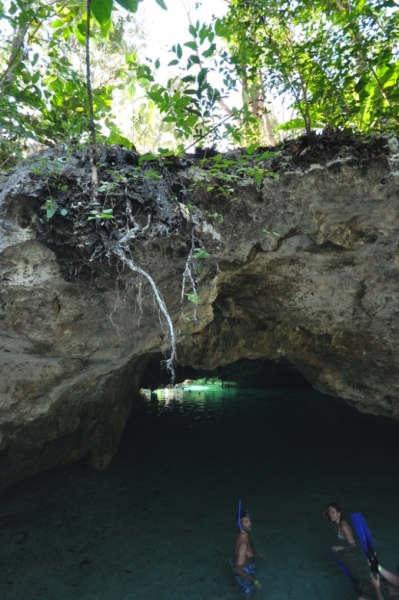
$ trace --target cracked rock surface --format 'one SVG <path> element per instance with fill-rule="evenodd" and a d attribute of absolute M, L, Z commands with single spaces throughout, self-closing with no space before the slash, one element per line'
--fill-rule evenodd
<path fill-rule="evenodd" d="M 363 142 L 324 137 L 282 145 L 276 156 L 257 164 L 280 175 L 278 179 L 265 177 L 260 189 L 249 176 L 234 180 L 235 200 L 230 202 L 210 185 L 209 163 L 187 158 L 160 165 L 146 164 L 135 153 L 116 147 L 101 150 L 99 205 L 93 205 L 90 189 L 90 164 L 87 151 L 60 147 L 31 158 L 0 181 L 0 488 L 4 490 L 37 473 L 87 457 L 92 469 L 106 469 L 115 453 L 146 363 L 157 353 L 169 354 L 169 335 L 146 279 L 128 269 L 111 250 L 116 245 L 154 280 L 165 302 L 175 329 L 178 361 L 195 368 L 210 369 L 242 359 L 288 359 L 318 390 L 342 398 L 362 411 L 399 420 L 399 249 L 399 153 L 397 139 L 381 136 Z M 199 296 L 199 303 L 190 302 L 186 294 Z M 205 250 L 209 257 L 197 258 Z M 182 301 L 183 272 L 185 287 Z"/>

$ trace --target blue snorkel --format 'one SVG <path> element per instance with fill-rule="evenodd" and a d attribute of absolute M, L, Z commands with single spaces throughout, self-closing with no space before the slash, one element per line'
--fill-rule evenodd
<path fill-rule="evenodd" d="M 242 531 L 241 520 L 241 500 L 239 500 L 238 503 L 237 523 L 239 530 Z"/>

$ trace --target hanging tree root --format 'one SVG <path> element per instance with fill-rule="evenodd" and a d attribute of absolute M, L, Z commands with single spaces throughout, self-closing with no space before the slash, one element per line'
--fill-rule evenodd
<path fill-rule="evenodd" d="M 167 238 L 179 234 L 180 238 L 184 238 L 187 252 L 182 274 L 181 297 L 182 311 L 187 297 L 194 314 L 188 319 L 198 323 L 198 279 L 199 267 L 197 251 L 204 246 L 196 234 L 196 229 L 200 230 L 203 217 L 199 208 L 188 209 L 182 202 L 175 202 L 173 186 L 182 187 L 176 174 L 168 174 L 168 181 L 159 181 L 145 176 L 154 166 L 143 166 L 141 172 L 137 172 L 137 157 L 131 152 L 124 149 L 100 147 L 101 167 L 100 172 L 102 187 L 98 190 L 93 177 L 93 169 L 87 170 L 89 159 L 93 168 L 91 147 L 82 150 L 74 149 L 66 158 L 64 148 L 57 154 L 48 152 L 39 158 L 50 165 L 45 171 L 42 167 L 42 177 L 32 179 L 32 194 L 45 187 L 43 194 L 55 196 L 57 204 L 54 214 L 43 219 L 42 207 L 37 206 L 40 223 L 39 238 L 59 255 L 68 277 L 75 277 L 73 269 L 89 268 L 93 276 L 95 265 L 105 258 L 113 256 L 126 268 L 150 284 L 155 304 L 158 308 L 161 325 L 165 330 L 170 350 L 164 364 L 174 382 L 177 361 L 176 344 L 177 335 L 165 302 L 153 277 L 143 268 L 138 266 L 132 254 L 136 242 L 141 239 L 144 244 L 155 238 Z M 48 172 L 59 155 L 68 161 L 62 172 Z M 93 207 L 93 191 L 98 192 L 102 208 Z M 118 331 L 113 319 L 117 303 L 109 316 L 111 321 Z M 118 170 L 111 169 L 109 163 Z M 62 197 L 58 192 L 62 188 Z M 82 165 L 85 169 L 82 175 Z"/>
<path fill-rule="evenodd" d="M 183 309 L 183 302 L 185 293 L 186 281 L 187 279 L 191 285 L 192 291 L 194 296 L 197 296 L 197 292 L 196 283 L 192 272 L 195 267 L 193 260 L 193 253 L 195 249 L 195 244 L 196 240 L 194 227 L 192 227 L 191 232 L 191 245 L 188 257 L 185 266 L 182 277 L 182 288 L 181 295 L 182 311 Z M 198 308 L 197 303 L 194 303 L 194 316 L 193 318 L 194 324 L 198 324 Z"/>
<path fill-rule="evenodd" d="M 169 333 L 170 356 L 164 363 L 171 378 L 171 383 L 173 384 L 175 380 L 175 366 L 177 361 L 176 344 L 175 334 L 173 324 L 163 299 L 153 279 L 146 271 L 134 264 L 133 260 L 128 258 L 122 246 L 117 242 L 112 242 L 109 246 L 109 251 L 114 255 L 133 272 L 141 275 L 150 283 L 155 300 L 160 310 L 166 321 Z"/>

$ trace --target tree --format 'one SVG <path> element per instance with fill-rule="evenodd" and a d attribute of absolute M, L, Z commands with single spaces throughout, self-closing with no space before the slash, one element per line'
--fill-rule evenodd
<path fill-rule="evenodd" d="M 148 100 L 139 100 L 135 123 L 144 137 L 151 131 L 153 148 L 157 147 L 159 130 L 172 131 L 182 150 L 195 141 L 215 144 L 222 136 L 234 144 L 273 144 L 269 107 L 279 97 L 289 97 L 296 117 L 279 125 L 280 129 L 300 131 L 331 127 L 363 132 L 397 130 L 399 94 L 399 9 L 396 0 L 230 0 L 226 17 L 207 24 L 192 20 L 189 24 L 190 39 L 182 44 L 177 38 L 172 50 L 175 56 L 168 65 L 181 68 L 164 83 L 157 79 L 158 60 L 152 65 L 139 60 L 134 45 L 125 43 L 124 32 L 129 20 L 117 16 L 118 6 L 134 14 L 144 0 L 87 0 L 11 0 L 6 6 L 0 2 L 0 165 L 8 165 L 32 140 L 49 145 L 72 137 L 83 142 L 94 129 L 99 140 L 128 144 L 129 128 L 123 131 L 111 116 L 115 90 L 122 88 Z M 106 52 L 114 66 L 105 79 L 99 79 L 98 61 Z M 85 70 L 74 60 L 77 53 L 83 56 L 84 43 L 96 52 L 86 52 L 89 68 Z M 241 89 L 242 106 L 229 106 L 229 92 Z M 165 10 L 164 0 L 154 1 Z M 107 127 L 105 140 L 102 136 L 104 123 Z M 209 75 L 218 73 L 218 83 Z"/>
<path fill-rule="evenodd" d="M 218 31 L 228 42 L 231 54 L 230 60 L 239 76 L 247 79 L 262 99 L 274 97 L 279 94 L 289 94 L 300 119 L 286 125 L 286 127 L 301 126 L 309 133 L 312 128 L 335 127 L 349 127 L 354 130 L 365 131 L 396 129 L 398 125 L 398 112 L 399 90 L 397 85 L 399 73 L 398 53 L 399 21 L 398 5 L 392 0 L 297 0 L 230 0 L 228 16 L 218 26 Z"/>
<path fill-rule="evenodd" d="M 90 129 L 89 106 L 86 90 L 86 75 L 73 59 L 72 51 L 78 43 L 85 44 L 87 24 L 92 21 L 91 35 L 99 47 L 101 43 L 111 45 L 118 33 L 118 27 L 114 28 L 112 20 L 112 10 L 120 6 L 135 13 L 141 0 L 121 0 L 115 5 L 112 0 L 92 0 L 90 6 L 90 18 L 88 22 L 86 1 L 78 0 L 53 0 L 45 1 L 11 0 L 8 8 L 0 2 L 0 166 L 12 163 L 32 140 L 51 145 L 62 140 L 73 138 L 83 139 Z M 93 87 L 92 96 L 96 122 L 104 122 L 109 126 L 111 142 L 121 141 L 128 142 L 110 119 L 114 87 L 122 82 L 121 78 L 117 81 L 103 81 Z M 155 0 L 162 8 L 166 9 L 163 0 Z"/>

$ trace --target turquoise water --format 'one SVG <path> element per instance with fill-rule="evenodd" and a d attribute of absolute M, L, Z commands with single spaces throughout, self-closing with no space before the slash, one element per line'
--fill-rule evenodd
<path fill-rule="evenodd" d="M 0 598 L 7 600 L 106 600 L 237 599 L 228 562 L 235 533 L 235 514 L 239 498 L 252 514 L 254 545 L 268 557 L 257 564 L 257 576 L 265 588 L 256 597 L 271 600 L 342 600 L 356 598 L 345 578 L 328 554 L 336 541 L 332 527 L 321 515 L 329 501 L 339 501 L 348 520 L 350 511 L 362 511 L 372 531 L 382 565 L 395 571 L 399 560 L 399 517 L 397 509 L 399 439 L 397 427 L 364 419 L 348 407 L 313 391 L 229 390 L 169 393 L 159 398 L 142 399 L 136 403 L 119 452 L 108 472 L 92 474 L 79 467 L 43 476 L 3 497 L 0 512 Z"/>

